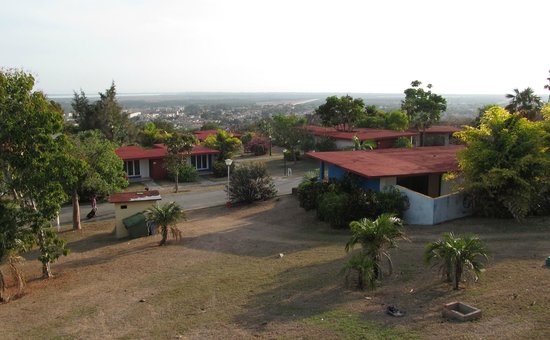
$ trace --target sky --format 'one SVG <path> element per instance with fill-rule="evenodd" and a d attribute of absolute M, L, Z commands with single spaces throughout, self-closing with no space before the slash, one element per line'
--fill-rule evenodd
<path fill-rule="evenodd" d="M 0 0 L 0 67 L 21 69 L 34 75 L 37 81 L 36 88 L 50 94 L 68 94 L 81 89 L 88 93 L 104 91 L 114 79 L 119 93 L 197 92 L 320 92 L 355 93 L 402 93 L 414 79 L 433 84 L 433 91 L 446 94 L 492 94 L 511 93 L 514 88 L 533 87 L 537 93 L 544 94 L 550 67 L 550 33 L 549 28 L 550 0 L 499 1 L 487 0 L 436 1 L 420 0 L 328 1 L 246 0 L 165 0 L 102 0 L 86 1 Z"/>

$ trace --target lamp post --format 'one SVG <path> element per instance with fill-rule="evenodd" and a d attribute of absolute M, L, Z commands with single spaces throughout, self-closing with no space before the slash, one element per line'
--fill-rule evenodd
<path fill-rule="evenodd" d="M 227 166 L 227 202 L 229 205 L 230 199 L 230 168 L 232 164 L 233 160 L 231 159 L 227 159 L 226 158 L 225 163 Z"/>
<path fill-rule="evenodd" d="M 287 174 L 286 165 L 286 157 L 287 149 L 283 149 L 283 151 L 282 149 L 283 153 L 284 169 L 284 176 L 288 175 Z"/>

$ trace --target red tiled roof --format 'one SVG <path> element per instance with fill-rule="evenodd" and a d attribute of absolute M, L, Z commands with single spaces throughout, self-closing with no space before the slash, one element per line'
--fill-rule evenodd
<path fill-rule="evenodd" d="M 119 203 L 139 201 L 145 201 L 160 200 L 162 199 L 158 190 L 151 190 L 149 191 L 133 192 L 129 192 L 117 193 L 111 194 L 108 201 L 111 203 Z"/>
<path fill-rule="evenodd" d="M 427 134 L 451 134 L 457 132 L 462 131 L 461 129 L 453 126 L 442 126 L 444 125 L 439 126 L 435 125 L 437 126 L 432 126 L 426 129 L 425 132 Z M 410 129 L 407 131 L 419 133 L 419 131 L 415 129 Z"/>
<path fill-rule="evenodd" d="M 450 146 L 380 149 L 368 151 L 349 151 L 327 152 L 310 152 L 305 155 L 337 166 L 364 177 L 382 177 L 397 176 L 420 175 L 436 173 L 443 173 L 458 170 L 458 165 L 456 154 L 458 151 L 464 148 L 463 146 L 454 145 Z"/>
<path fill-rule="evenodd" d="M 124 146 L 119 148 L 114 151 L 122 160 L 151 159 L 163 158 L 167 155 L 166 146 L 163 144 L 155 144 L 154 148 L 148 149 L 137 146 Z M 212 149 L 199 145 L 194 145 L 190 155 L 209 154 L 218 154 L 220 151 Z"/>
<path fill-rule="evenodd" d="M 216 135 L 218 132 L 218 130 L 200 130 L 198 131 L 194 131 L 193 133 L 199 140 L 200 141 L 204 141 L 208 136 L 212 135 Z M 239 138 L 242 136 L 240 135 L 242 134 L 229 132 L 229 133 L 233 135 L 234 137 Z"/>
<path fill-rule="evenodd" d="M 324 136 L 337 139 L 352 140 L 354 136 L 358 137 L 360 141 L 369 140 L 378 141 L 376 140 L 394 139 L 400 137 L 409 137 L 418 135 L 418 132 L 412 131 L 397 131 L 380 129 L 366 128 L 354 128 L 354 130 L 349 132 L 345 131 L 339 131 L 332 127 L 324 127 L 312 125 L 306 125 L 305 130 L 317 136 Z"/>

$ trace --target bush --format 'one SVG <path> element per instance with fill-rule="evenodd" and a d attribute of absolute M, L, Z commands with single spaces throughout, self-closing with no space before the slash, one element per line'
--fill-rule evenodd
<path fill-rule="evenodd" d="M 220 161 L 217 161 L 213 163 L 213 175 L 219 178 L 228 176 L 227 175 L 227 165 L 226 165 L 224 160 Z M 231 170 L 232 172 L 235 168 L 235 162 L 233 162 L 231 166 Z"/>
<path fill-rule="evenodd" d="M 410 138 L 406 137 L 398 137 L 396 141 L 393 146 L 395 148 L 412 148 L 413 146 L 411 141 Z"/>
<path fill-rule="evenodd" d="M 323 152 L 334 151 L 338 151 L 337 146 L 333 138 L 328 137 L 324 137 L 316 144 L 315 149 L 317 151 Z"/>
<path fill-rule="evenodd" d="M 274 197 L 277 191 L 274 183 L 271 177 L 267 173 L 267 169 L 263 163 L 253 163 L 249 165 L 243 165 L 236 167 L 234 171 L 232 171 L 230 180 L 229 195 L 232 202 L 252 203 L 253 201 L 264 200 Z"/>
<path fill-rule="evenodd" d="M 348 218 L 350 198 L 349 194 L 342 192 L 330 192 L 320 195 L 317 212 L 317 217 L 322 221 L 328 222 L 333 228 L 347 228 L 349 225 L 350 219 Z"/>
<path fill-rule="evenodd" d="M 269 141 L 268 139 L 264 137 L 255 136 L 246 144 L 246 148 L 256 156 L 264 155 L 268 152 L 269 148 Z"/>
<path fill-rule="evenodd" d="M 377 207 L 377 216 L 384 213 L 388 213 L 393 214 L 398 217 L 402 219 L 404 211 L 409 208 L 409 204 L 408 197 L 396 188 L 392 186 L 384 188 L 382 191 L 376 193 Z"/>
<path fill-rule="evenodd" d="M 298 199 L 300 203 L 300 207 L 304 208 L 307 211 L 318 208 L 318 202 L 321 195 L 327 192 L 331 191 L 331 187 L 329 183 L 316 181 L 306 180 L 301 183 L 298 187 L 297 194 Z"/>
<path fill-rule="evenodd" d="M 294 161 L 294 159 L 290 150 L 286 150 L 286 152 L 284 152 L 284 159 L 287 161 Z M 299 150 L 295 150 L 295 154 L 296 160 L 300 160 L 300 152 Z"/>
<path fill-rule="evenodd" d="M 189 164 L 187 164 L 181 169 L 180 169 L 178 178 L 178 182 L 193 182 L 197 181 L 198 177 L 198 172 L 195 167 Z M 167 175 L 167 178 L 172 181 L 175 181 L 175 174 L 169 171 Z"/>

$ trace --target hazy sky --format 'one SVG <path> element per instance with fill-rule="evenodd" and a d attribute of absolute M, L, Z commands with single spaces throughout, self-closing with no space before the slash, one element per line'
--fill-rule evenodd
<path fill-rule="evenodd" d="M 550 68 L 550 1 L 437 0 L 313 1 L 287 0 L 152 1 L 144 0 L 110 1 L 0 0 L 0 66 L 21 68 L 37 76 L 37 87 L 50 94 L 70 93 L 81 88 L 89 94 L 107 88 L 114 79 L 120 92 L 245 91 L 354 92 L 402 92 L 414 79 L 433 84 L 437 93 L 508 93 L 514 88 L 533 87 L 537 93 L 543 93 Z"/>

